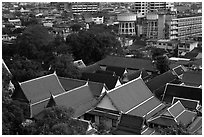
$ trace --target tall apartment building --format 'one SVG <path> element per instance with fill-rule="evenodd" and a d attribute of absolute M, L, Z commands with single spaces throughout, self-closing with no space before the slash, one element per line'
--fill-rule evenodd
<path fill-rule="evenodd" d="M 193 36 L 198 36 L 202 34 L 202 15 L 180 16 L 176 16 L 175 14 L 171 14 L 159 12 L 151 12 L 153 13 L 148 13 L 146 17 L 146 26 L 144 27 L 145 33 L 146 38 L 151 39 L 168 39 L 172 40 L 174 39 L 183 40 Z"/>
<path fill-rule="evenodd" d="M 72 10 L 71 8 L 73 14 L 80 14 L 84 12 L 89 12 L 94 13 L 92 12 L 97 12 L 99 7 L 99 3 L 95 2 L 75 2 L 71 3 L 72 7 L 71 5 Z"/>
<path fill-rule="evenodd" d="M 170 26 L 170 39 L 185 39 L 189 37 L 196 36 L 200 36 L 198 35 L 202 34 L 202 15 L 197 14 L 199 15 L 183 16 L 179 16 L 176 18 L 170 19 L 172 20 L 168 23 Z"/>
<path fill-rule="evenodd" d="M 171 2 L 135 2 L 131 7 L 131 11 L 137 14 L 139 18 L 140 17 L 145 17 L 147 13 L 152 12 L 159 10 L 170 9 L 168 10 L 173 10 L 174 6 L 175 5 Z"/>
<path fill-rule="evenodd" d="M 164 39 L 165 37 L 165 31 L 164 33 L 165 25 L 165 16 L 166 18 L 165 14 L 161 13 L 162 14 L 155 13 L 157 12 L 151 12 L 153 13 L 148 13 L 146 16 L 146 29 L 145 27 L 146 37 L 148 39 Z"/>

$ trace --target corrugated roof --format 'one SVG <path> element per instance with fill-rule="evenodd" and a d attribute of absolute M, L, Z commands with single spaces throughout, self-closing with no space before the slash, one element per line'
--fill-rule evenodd
<path fill-rule="evenodd" d="M 93 73 L 82 73 L 82 79 L 85 80 L 93 81 L 94 82 L 105 83 L 108 89 L 110 90 L 114 88 L 115 88 L 117 82 L 119 78 L 118 76 L 114 76 L 101 74 Z"/>
<path fill-rule="evenodd" d="M 163 101 L 169 103 L 171 103 L 173 99 L 173 97 L 185 98 L 186 99 L 199 100 L 201 103 L 202 105 L 202 89 L 197 87 L 188 86 L 180 85 L 172 84 L 168 83 L 170 84 L 166 84 L 166 86 L 162 100 Z"/>
<path fill-rule="evenodd" d="M 86 112 L 94 108 L 98 101 L 95 99 L 88 85 L 87 84 L 85 85 L 80 87 L 61 94 L 53 97 L 56 103 L 56 105 L 63 106 L 70 108 L 70 107 L 74 109 L 74 116 L 72 116 L 76 118 L 82 115 Z"/>
<path fill-rule="evenodd" d="M 65 92 L 58 79 L 56 73 L 44 76 L 34 79 L 30 80 L 20 83 L 20 85 L 26 97 L 30 102 L 32 104 L 45 99 L 49 98 L 51 94 L 54 95 L 60 94 Z"/>
<path fill-rule="evenodd" d="M 116 56 L 108 56 L 102 60 L 98 61 L 97 64 L 107 66 L 112 66 L 125 68 L 129 69 L 133 69 L 138 70 L 143 68 L 148 71 L 154 71 L 152 72 L 156 71 L 156 69 L 153 65 L 151 60 L 144 59 L 134 58 L 128 58 Z"/>
<path fill-rule="evenodd" d="M 198 86 L 202 85 L 202 71 L 188 71 L 184 73 L 182 77 L 182 80 L 181 81 L 186 85 L 194 86 Z"/>

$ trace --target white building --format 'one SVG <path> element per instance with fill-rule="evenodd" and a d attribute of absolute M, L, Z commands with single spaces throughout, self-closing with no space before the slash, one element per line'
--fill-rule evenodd
<path fill-rule="evenodd" d="M 129 12 L 129 13 L 127 12 L 125 13 L 119 14 L 117 17 L 118 22 L 119 20 L 119 34 L 123 34 L 134 35 L 136 34 L 135 26 L 136 18 L 136 14 Z"/>

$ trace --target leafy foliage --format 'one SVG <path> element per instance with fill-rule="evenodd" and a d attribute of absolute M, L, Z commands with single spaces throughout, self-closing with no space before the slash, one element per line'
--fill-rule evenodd
<path fill-rule="evenodd" d="M 15 56 L 15 57 L 11 59 L 13 60 L 6 60 L 6 64 L 8 64 L 8 68 L 9 66 L 11 72 L 13 75 L 13 76 L 16 80 L 21 82 L 44 75 L 48 72 L 47 71 L 43 71 L 43 70 L 40 63 L 33 60 L 30 60 L 25 57 Z"/>
<path fill-rule="evenodd" d="M 169 64 L 170 66 L 170 63 L 167 57 L 168 56 L 157 56 L 156 59 L 156 68 L 160 71 L 160 75 L 161 74 L 169 70 L 170 69 Z"/>
<path fill-rule="evenodd" d="M 158 132 L 162 135 L 190 135 L 190 133 L 188 132 L 186 127 L 185 127 L 181 124 L 173 126 L 169 127 L 163 128 L 160 127 L 156 128 L 156 132 Z"/>
<path fill-rule="evenodd" d="M 61 135 L 84 134 L 86 133 L 86 129 L 83 124 L 80 123 L 80 121 L 73 119 L 72 116 L 74 112 L 73 109 L 70 108 L 68 109 L 64 107 L 60 106 L 55 106 L 57 107 L 46 108 L 42 113 L 43 116 L 37 119 L 36 121 L 29 125 L 25 127 L 25 132 L 29 134 L 38 135 Z"/>
<path fill-rule="evenodd" d="M 115 36 L 110 33 L 106 31 L 100 31 L 100 29 L 97 29 L 96 32 L 91 29 L 92 30 L 85 31 L 81 31 L 78 33 L 72 34 L 68 36 L 66 40 L 67 44 L 71 47 L 72 52 L 76 60 L 81 59 L 86 63 L 84 64 L 89 64 L 100 60 L 106 55 L 113 54 L 117 54 L 121 52 L 120 45 L 119 41 L 117 40 Z"/>

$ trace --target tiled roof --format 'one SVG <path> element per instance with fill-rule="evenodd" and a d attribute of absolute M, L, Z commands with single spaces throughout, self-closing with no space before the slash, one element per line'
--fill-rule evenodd
<path fill-rule="evenodd" d="M 112 133 L 115 135 L 129 135 L 133 134 L 136 135 L 140 135 L 141 133 L 144 122 L 144 119 L 141 117 L 131 115 L 123 114 L 122 113 L 120 120 L 120 121 L 116 129 L 116 131 L 115 129 Z"/>
<path fill-rule="evenodd" d="M 185 71 L 188 71 L 182 66 L 180 65 L 172 69 L 176 74 L 178 76 L 182 75 Z"/>
<path fill-rule="evenodd" d="M 170 84 L 171 83 L 167 84 L 166 85 L 164 93 L 162 100 L 163 101 L 167 103 L 171 103 L 173 99 L 173 97 L 176 97 L 195 100 L 201 101 L 199 102 L 202 103 L 202 89 L 197 87 L 187 86 L 182 85 Z"/>
<path fill-rule="evenodd" d="M 188 131 L 192 133 L 196 132 L 198 129 L 202 128 L 202 117 L 200 116 L 201 117 L 197 117 L 188 127 Z"/>
<path fill-rule="evenodd" d="M 115 72 L 116 75 L 122 77 L 126 69 L 121 67 L 107 66 L 106 69 L 106 71 L 110 71 Z"/>
<path fill-rule="evenodd" d="M 116 76 L 115 72 L 111 71 L 98 70 L 94 73 L 109 75 L 114 76 Z"/>
<path fill-rule="evenodd" d="M 181 113 L 179 113 L 181 114 L 174 119 L 179 123 L 182 123 L 184 126 L 188 126 L 192 121 L 193 123 L 194 118 L 196 117 L 196 113 L 191 111 L 185 110 Z"/>
<path fill-rule="evenodd" d="M 162 110 L 165 106 L 164 104 L 159 101 L 156 97 L 153 97 L 141 105 L 134 109 L 128 112 L 127 114 L 135 115 L 139 116 L 144 117 L 147 119 L 151 118 L 154 115 L 158 112 Z"/>
<path fill-rule="evenodd" d="M 130 81 L 137 78 L 141 75 L 141 77 L 143 80 L 147 80 L 145 79 L 149 77 L 149 74 L 143 69 L 133 72 L 130 72 L 126 73 L 123 80 L 126 82 L 126 81 Z"/>
<path fill-rule="evenodd" d="M 199 101 L 195 100 L 191 100 L 187 99 L 174 97 L 172 103 L 173 104 L 177 102 L 178 101 L 180 101 L 184 107 L 190 110 L 196 110 L 197 107 L 199 103 Z"/>
<path fill-rule="evenodd" d="M 58 79 L 57 75 L 55 74 L 56 73 L 52 74 L 44 76 L 34 79 L 30 80 L 20 83 L 20 85 L 26 97 L 30 102 L 32 104 L 43 100 L 49 98 L 51 94 L 54 95 L 60 94 L 65 92 Z"/>
<path fill-rule="evenodd" d="M 67 78 L 62 77 L 58 77 L 59 80 L 63 88 L 67 91 L 71 90 L 78 87 L 85 85 L 87 82 L 89 86 L 89 87 L 92 92 L 93 95 L 97 97 L 100 96 L 104 87 L 104 84 L 95 82 L 81 80 L 77 79 Z"/>
<path fill-rule="evenodd" d="M 184 73 L 182 77 L 182 80 L 181 80 L 185 85 L 194 86 L 198 86 L 202 85 L 202 71 L 188 71 Z"/>
<path fill-rule="evenodd" d="M 173 83 L 177 81 L 177 76 L 172 73 L 174 72 L 170 71 L 168 71 L 164 73 L 155 77 L 147 82 L 146 84 L 148 88 L 149 88 L 151 92 L 156 93 L 154 94 L 158 97 L 162 95 L 164 91 L 165 87 L 167 83 Z"/>
<path fill-rule="evenodd" d="M 154 67 L 151 60 L 144 59 L 134 58 L 128 58 L 116 56 L 108 56 L 102 60 L 98 61 L 97 64 L 104 66 L 112 66 L 125 68 L 130 69 L 138 70 L 143 68 L 147 71 L 154 71 L 152 72 L 156 71 L 156 67 L 155 69 Z"/>
<path fill-rule="evenodd" d="M 153 124 L 159 125 L 162 126 L 168 126 L 166 127 L 170 126 L 177 125 L 177 124 L 173 118 L 171 118 L 163 116 L 159 116 L 157 117 L 156 117 L 153 119 L 149 121 L 148 122 L 148 123 Z"/>
<path fill-rule="evenodd" d="M 48 98 L 46 99 L 41 101 L 34 104 L 30 105 L 31 112 L 30 113 L 30 117 L 32 118 L 36 116 L 46 108 L 50 100 L 50 98 Z"/>
<path fill-rule="evenodd" d="M 74 109 L 74 116 L 72 116 L 76 118 L 82 115 L 88 111 L 94 108 L 96 105 L 98 101 L 95 99 L 88 85 L 87 84 L 83 86 L 82 86 L 66 92 L 58 95 L 56 96 L 54 96 L 54 100 L 56 103 L 56 105 L 63 106 L 70 108 L 70 107 Z"/>
<path fill-rule="evenodd" d="M 147 114 L 148 115 L 147 117 L 154 115 L 156 113 L 161 110 L 164 106 L 160 101 L 156 99 L 140 77 L 136 79 L 131 81 L 120 86 L 115 88 L 115 89 L 108 91 L 108 95 L 112 101 L 114 105 L 119 110 L 125 113 L 130 114 L 137 116 L 143 116 Z"/>
<path fill-rule="evenodd" d="M 115 88 L 117 82 L 119 78 L 117 77 L 119 76 L 113 76 L 101 74 L 93 73 L 82 73 L 82 79 L 85 80 L 93 81 L 94 82 L 105 83 L 108 89 L 110 90 L 114 88 Z"/>
<path fill-rule="evenodd" d="M 176 117 L 185 110 L 184 106 L 182 105 L 180 101 L 177 101 L 177 102 L 172 105 L 172 106 L 168 108 L 168 110 L 173 117 Z"/>
<path fill-rule="evenodd" d="M 107 95 L 108 95 L 115 105 L 120 111 L 126 112 L 137 105 L 138 105 L 142 102 L 153 96 L 153 95 L 149 89 L 146 86 L 141 78 L 139 78 L 124 84 L 109 91 Z"/>
<path fill-rule="evenodd" d="M 95 63 L 95 64 L 90 65 L 83 68 L 80 68 L 80 69 L 82 72 L 93 73 L 98 70 L 102 70 L 101 69 L 99 65 Z"/>

